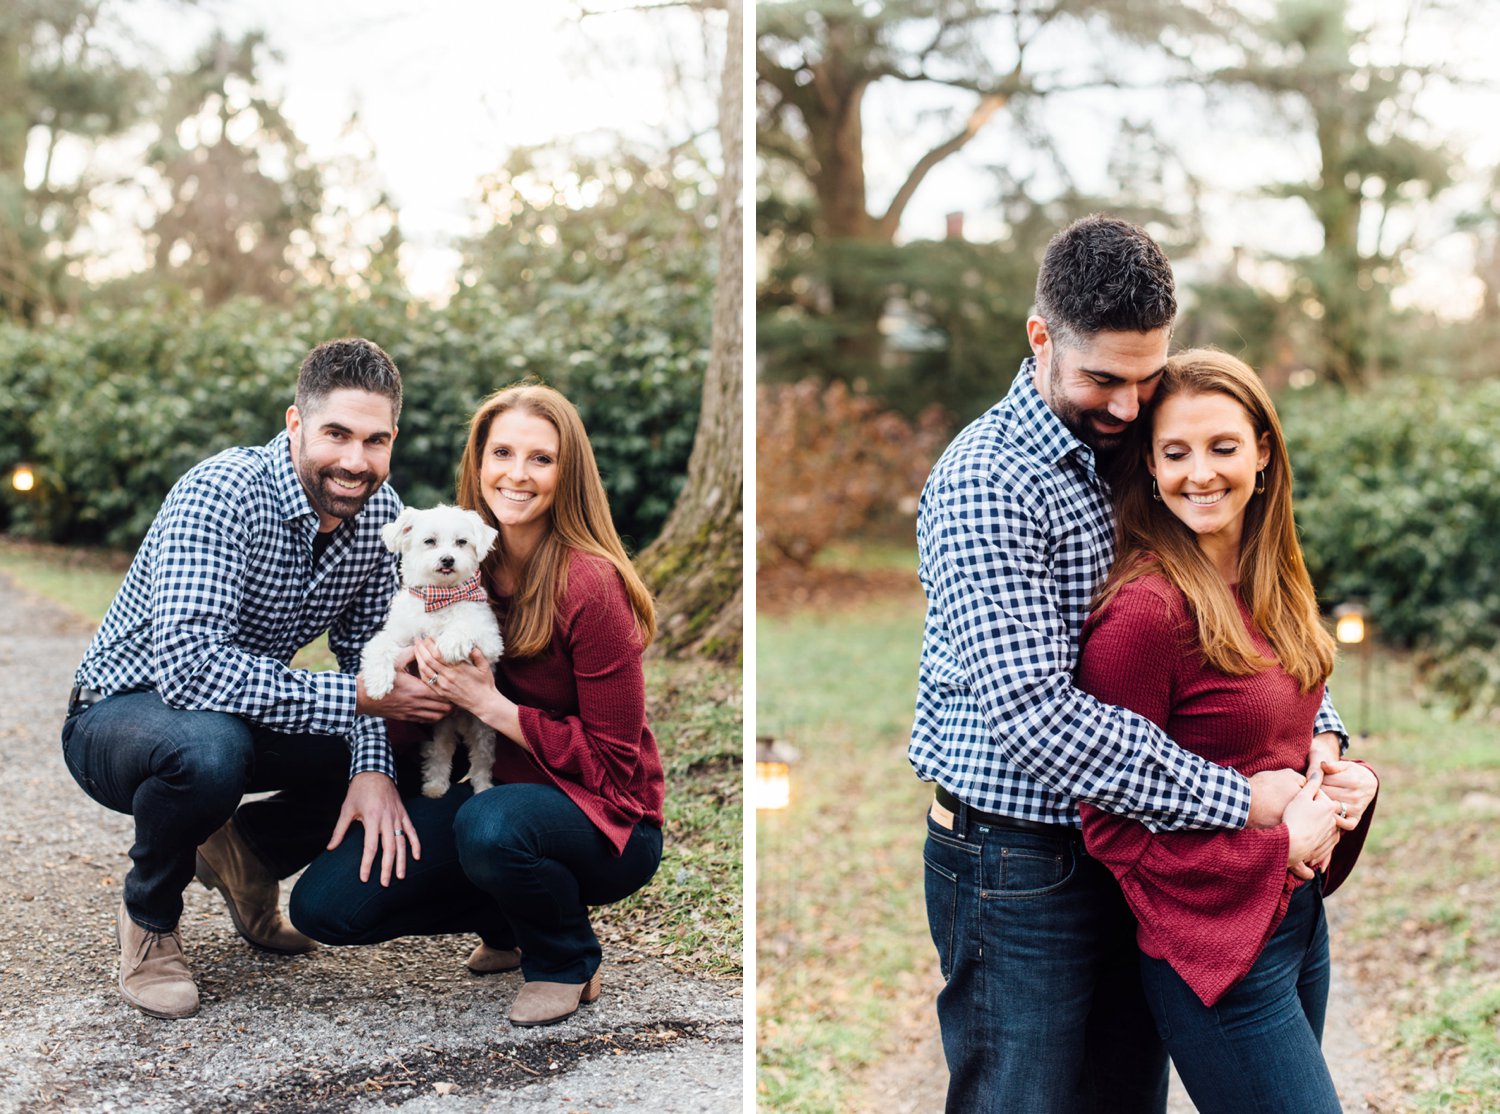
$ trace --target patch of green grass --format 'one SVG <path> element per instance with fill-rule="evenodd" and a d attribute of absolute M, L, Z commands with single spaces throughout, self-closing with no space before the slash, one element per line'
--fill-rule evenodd
<path fill-rule="evenodd" d="M 598 912 L 598 930 L 605 943 L 615 942 L 640 953 L 666 957 L 678 966 L 727 978 L 738 978 L 742 970 L 743 924 L 742 895 L 742 701 L 738 669 L 710 664 L 653 660 L 646 667 L 648 713 L 661 750 L 667 782 L 664 858 L 655 880 L 633 897 Z M 51 599 L 95 623 L 101 620 L 123 577 L 126 562 L 117 556 L 0 540 L 0 568 L 26 591 Z M 337 668 L 324 636 L 297 653 L 293 666 L 310 669 Z"/>
<path fill-rule="evenodd" d="M 833 544 L 819 551 L 813 561 L 813 567 L 846 571 L 908 571 L 915 574 L 917 567 L 917 555 L 912 546 L 881 542 L 842 542 Z"/>
<path fill-rule="evenodd" d="M 669 958 L 679 967 L 726 978 L 740 978 L 743 967 L 742 742 L 742 704 L 738 670 L 712 664 L 652 659 L 646 665 L 648 715 L 661 752 L 666 776 L 664 847 L 662 863 L 654 880 L 635 896 L 597 912 L 598 931 L 606 943 L 615 932 L 634 949 Z"/>
<path fill-rule="evenodd" d="M 913 709 L 923 603 L 918 595 L 885 599 L 833 615 L 804 614 L 785 618 L 762 615 L 758 622 L 757 732 L 784 739 L 801 752 L 792 772 L 792 804 L 784 813 L 760 813 L 757 823 L 759 1099 L 765 1110 L 830 1111 L 850 1109 L 855 1075 L 881 1054 L 881 1039 L 909 998 L 892 990 L 911 986 L 912 973 L 933 966 L 922 895 L 922 813 L 930 792 L 916 779 L 904 757 Z"/>
<path fill-rule="evenodd" d="M 1433 1011 L 1409 1018 L 1401 1027 L 1400 1046 L 1438 1065 L 1444 1065 L 1443 1079 L 1420 1096 L 1420 1111 L 1494 1111 L 1500 1094 L 1500 987 L 1473 984 L 1446 988 L 1439 994 Z"/>
<path fill-rule="evenodd" d="M 59 603 L 84 618 L 97 623 L 103 616 L 120 584 L 129 558 L 119 555 L 18 542 L 0 538 L 0 571 L 8 574 L 26 590 Z"/>

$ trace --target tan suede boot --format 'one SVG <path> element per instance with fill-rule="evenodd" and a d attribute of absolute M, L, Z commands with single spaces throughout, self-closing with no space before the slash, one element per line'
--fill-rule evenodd
<path fill-rule="evenodd" d="M 591 1003 L 599 997 L 601 982 L 598 971 L 584 984 L 569 984 L 541 981 L 526 981 L 516 999 L 510 1015 L 510 1024 L 520 1027 L 547 1025 L 562 1021 L 576 1012 L 580 1005 Z"/>
<path fill-rule="evenodd" d="M 512 971 L 520 968 L 521 956 L 519 949 L 496 949 L 482 942 L 465 961 L 465 966 L 475 975 L 483 975 Z"/>
<path fill-rule="evenodd" d="M 117 937 L 120 947 L 119 986 L 126 1001 L 148 1015 L 164 1019 L 179 1019 L 195 1014 L 199 1008 L 198 991 L 184 957 L 180 932 L 157 933 L 136 924 L 130 917 L 122 899 L 117 916 Z"/>
<path fill-rule="evenodd" d="M 235 829 L 231 819 L 197 849 L 196 877 L 207 888 L 219 891 L 225 899 L 234 926 L 242 938 L 258 948 L 280 954 L 301 954 L 316 948 L 315 942 L 299 932 L 283 917 L 279 909 L 279 881 L 253 854 Z"/>

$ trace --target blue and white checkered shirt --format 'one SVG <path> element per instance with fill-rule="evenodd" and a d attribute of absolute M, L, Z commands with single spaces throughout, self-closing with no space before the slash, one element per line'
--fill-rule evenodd
<path fill-rule="evenodd" d="M 229 449 L 195 466 L 174 485 L 157 515 L 76 674 L 77 683 L 105 694 L 154 689 L 173 708 L 227 712 L 279 732 L 348 736 L 351 747 L 351 774 L 367 771 L 395 774 L 383 719 L 355 714 L 360 653 L 385 620 L 397 583 L 394 558 L 381 541 L 380 529 L 400 513 L 401 503 L 391 486 L 382 484 L 355 519 L 340 524 L 314 566 L 313 543 L 319 520 L 292 465 L 285 431 L 265 446 Z M 290 669 L 292 655 L 325 631 L 342 672 Z"/>
<path fill-rule="evenodd" d="M 1247 778 L 1177 747 L 1155 724 L 1125 709 L 1102 703 L 1073 687 L 1087 605 L 1114 558 L 1113 513 L 1091 449 L 1074 436 L 1041 398 L 1033 383 L 1034 359 L 1026 360 L 1007 397 L 959 434 L 935 465 L 920 498 L 917 529 L 921 579 L 928 600 L 915 719 L 908 757 L 920 778 L 936 782 L 972 808 L 1032 821 L 1079 826 L 1078 802 L 1084 799 L 1107 811 L 1136 818 L 1155 830 L 1240 828 L 1249 816 L 1250 792 Z M 1344 731 L 1325 694 L 1315 731 Z"/>

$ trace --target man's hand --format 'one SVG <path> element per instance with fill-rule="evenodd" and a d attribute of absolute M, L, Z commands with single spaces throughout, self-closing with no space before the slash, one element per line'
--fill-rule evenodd
<path fill-rule="evenodd" d="M 404 879 L 409 842 L 412 859 L 420 859 L 420 842 L 392 780 L 383 773 L 368 771 L 359 773 L 351 780 L 339 818 L 328 846 L 329 851 L 338 847 L 351 823 L 357 820 L 363 825 L 364 846 L 360 869 L 360 882 L 368 882 L 376 851 L 382 849 L 381 886 L 389 886 L 393 870 L 397 879 Z"/>
<path fill-rule="evenodd" d="M 1309 760 L 1306 774 L 1308 781 L 1316 787 L 1321 783 L 1324 775 L 1323 762 L 1336 763 L 1341 758 L 1342 743 L 1341 738 L 1336 732 L 1324 732 L 1313 737 L 1309 751 Z"/>
<path fill-rule="evenodd" d="M 1307 782 L 1303 775 L 1292 769 L 1281 769 L 1258 773 L 1249 779 L 1252 796 L 1247 828 L 1267 828 L 1274 827 L 1281 823 L 1283 814 L 1287 806 Z"/>

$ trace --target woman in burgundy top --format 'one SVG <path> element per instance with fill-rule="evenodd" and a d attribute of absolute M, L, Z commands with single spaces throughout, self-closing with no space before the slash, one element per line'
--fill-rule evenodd
<path fill-rule="evenodd" d="M 633 894 L 654 876 L 662 854 L 664 775 L 655 740 L 645 718 L 642 655 L 655 630 L 653 602 L 618 539 L 591 446 L 576 410 L 560 393 L 543 385 L 502 389 L 484 401 L 473 418 L 458 478 L 458 503 L 481 514 L 501 535 L 482 569 L 506 644 L 500 661 L 445 664 L 430 641 L 417 643 L 416 665 L 438 694 L 497 729 L 494 787 L 475 796 L 465 781 L 437 800 L 412 795 L 406 802 L 418 841 L 403 877 L 387 888 L 360 883 L 358 895 L 293 904 L 293 920 L 309 935 L 332 943 L 368 943 L 410 934 L 476 932 L 482 938 L 466 965 L 479 975 L 520 968 L 526 980 L 511 1009 L 513 1025 L 539 1025 L 560 1021 L 599 996 L 601 946 L 589 923 L 588 906 L 612 903 Z"/>
<path fill-rule="evenodd" d="M 1182 746 L 1244 774 L 1303 765 L 1333 655 L 1333 642 L 1321 625 L 1292 520 L 1290 463 L 1270 397 L 1250 367 L 1223 353 L 1194 349 L 1170 360 L 1142 440 L 1122 458 L 1114 486 L 1120 551 L 1084 632 L 1078 684 L 1088 692 L 1151 718 Z M 1352 869 L 1373 811 L 1376 778 L 1363 764 L 1329 760 L 1290 802 L 1278 827 L 1237 831 L 1155 833 L 1140 823 L 1082 805 L 1086 848 L 1114 873 L 1139 924 L 1143 984 L 1150 1007 L 1190 1095 L 1203 1114 L 1279 1111 L 1310 1114 L 1341 1109 L 1319 1046 L 1328 990 L 1328 951 L 1322 900 Z"/>

